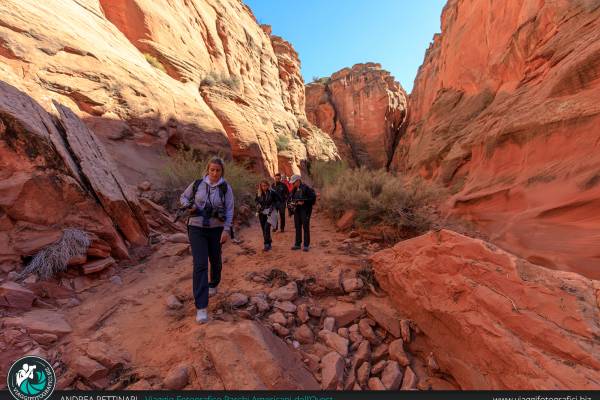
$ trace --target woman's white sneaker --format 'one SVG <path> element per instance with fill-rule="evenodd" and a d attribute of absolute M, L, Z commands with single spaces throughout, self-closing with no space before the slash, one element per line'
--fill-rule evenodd
<path fill-rule="evenodd" d="M 204 309 L 199 309 L 197 310 L 196 321 L 199 323 L 204 323 L 208 321 L 208 317 L 207 310 L 206 308 Z"/>

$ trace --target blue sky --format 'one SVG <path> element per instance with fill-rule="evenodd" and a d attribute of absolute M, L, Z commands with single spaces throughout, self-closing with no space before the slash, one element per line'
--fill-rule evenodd
<path fill-rule="evenodd" d="M 328 76 L 342 68 L 361 62 L 378 62 L 400 82 L 407 92 L 411 91 L 416 73 L 423 60 L 425 51 L 432 39 L 433 34 L 440 31 L 440 14 L 447 0 L 243 0 L 253 11 L 259 22 L 273 26 L 273 34 L 278 35 L 291 42 L 300 56 L 304 80 L 309 83 L 314 76 Z"/>

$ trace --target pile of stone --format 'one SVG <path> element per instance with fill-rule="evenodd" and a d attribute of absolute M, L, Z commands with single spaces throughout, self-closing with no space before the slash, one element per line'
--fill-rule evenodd
<path fill-rule="evenodd" d="M 410 340 L 411 331 L 409 321 L 388 318 L 377 311 L 372 313 L 372 306 L 368 305 L 363 309 L 353 309 L 346 303 L 342 303 L 325 311 L 327 315 L 317 335 L 319 344 L 324 343 L 325 347 L 314 348 L 311 356 L 307 355 L 306 362 L 317 375 L 320 380 L 323 389 L 340 390 L 396 390 L 400 389 L 407 390 L 417 389 L 418 378 L 411 366 L 412 358 L 404 347 Z M 318 365 L 314 356 L 318 356 L 321 354 Z M 377 321 L 375 317 L 384 317 Z"/>
<path fill-rule="evenodd" d="M 60 311 L 48 309 L 31 308 L 31 303 L 35 301 L 35 294 L 32 292 L 28 294 L 21 293 L 22 304 L 25 311 L 20 315 L 14 316 L 3 316 L 0 332 L 0 349 L 6 362 L 0 363 L 0 374 L 6 375 L 10 366 L 9 360 L 16 360 L 26 355 L 39 356 L 49 361 L 57 371 L 60 366 L 60 359 L 63 352 L 60 347 L 56 347 L 58 342 L 73 330 Z M 0 294 L 0 298 L 5 297 Z"/>
<path fill-rule="evenodd" d="M 426 382 L 420 383 L 413 366 L 417 360 L 407 351 L 406 344 L 410 342 L 414 330 L 410 321 L 400 318 L 387 307 L 371 302 L 360 306 L 355 302 L 338 300 L 333 306 L 325 308 L 312 298 L 300 296 L 296 281 L 291 281 L 285 285 L 271 290 L 268 294 L 263 292 L 254 294 L 232 293 L 225 299 L 226 305 L 217 313 L 223 313 L 226 309 L 242 318 L 259 320 L 291 346 L 299 350 L 306 365 L 325 390 L 405 390 L 428 389 Z M 347 294 L 358 293 L 366 284 L 359 278 L 343 279 L 339 289 Z M 326 286 L 317 281 L 314 286 Z M 436 364 L 431 355 L 432 365 Z"/>

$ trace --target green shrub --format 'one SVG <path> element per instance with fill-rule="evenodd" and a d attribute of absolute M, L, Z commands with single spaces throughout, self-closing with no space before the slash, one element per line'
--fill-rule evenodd
<path fill-rule="evenodd" d="M 205 169 L 207 156 L 192 149 L 187 149 L 180 147 L 174 155 L 166 159 L 166 163 L 161 172 L 166 179 L 168 189 L 173 190 L 178 190 L 185 189 L 189 183 L 203 175 Z"/>
<path fill-rule="evenodd" d="M 290 138 L 284 135 L 280 135 L 275 139 L 277 150 L 280 151 L 289 150 Z"/>
<path fill-rule="evenodd" d="M 317 187 L 322 189 L 336 181 L 340 175 L 348 169 L 348 166 L 345 161 L 314 161 L 310 163 L 310 173 L 313 184 Z"/>
<path fill-rule="evenodd" d="M 323 184 L 321 199 L 322 206 L 336 218 L 341 216 L 346 210 L 353 209 L 357 211 L 356 224 L 365 227 L 382 224 L 420 234 L 430 229 L 433 223 L 433 211 L 438 200 L 442 198 L 444 190 L 437 186 L 419 178 L 405 179 L 382 170 L 369 170 L 365 168 L 340 170 L 331 167 L 321 168 L 321 180 Z"/>
<path fill-rule="evenodd" d="M 143 53 L 146 60 L 149 64 L 165 73 L 167 73 L 166 69 L 162 63 L 155 57 L 148 53 Z"/>
<path fill-rule="evenodd" d="M 250 171 L 244 166 L 235 162 L 226 162 L 226 179 L 233 189 L 236 203 L 238 207 L 242 205 L 253 206 L 256 193 L 257 187 L 261 179 L 259 175 Z"/>
<path fill-rule="evenodd" d="M 212 156 L 204 154 L 192 149 L 179 148 L 173 156 L 167 159 L 166 164 L 162 171 L 162 173 L 170 190 L 183 191 L 191 182 L 204 176 L 207 163 Z M 255 173 L 250 171 L 244 166 L 234 161 L 225 160 L 225 178 L 232 187 L 234 193 L 236 209 L 243 205 L 249 205 L 253 204 L 257 186 L 261 178 Z"/>
<path fill-rule="evenodd" d="M 200 83 L 200 86 L 207 86 L 211 87 L 219 84 L 224 85 L 228 87 L 233 90 L 237 90 L 240 86 L 241 82 L 239 76 L 229 76 L 224 74 L 220 74 L 214 71 L 207 73 Z"/>

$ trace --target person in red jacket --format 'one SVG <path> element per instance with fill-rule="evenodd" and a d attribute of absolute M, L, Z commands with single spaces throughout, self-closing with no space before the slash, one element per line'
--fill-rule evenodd
<path fill-rule="evenodd" d="M 285 184 L 287 186 L 288 192 L 288 193 L 292 193 L 291 192 L 293 188 L 293 185 L 290 183 L 285 174 L 281 174 L 281 182 Z"/>

